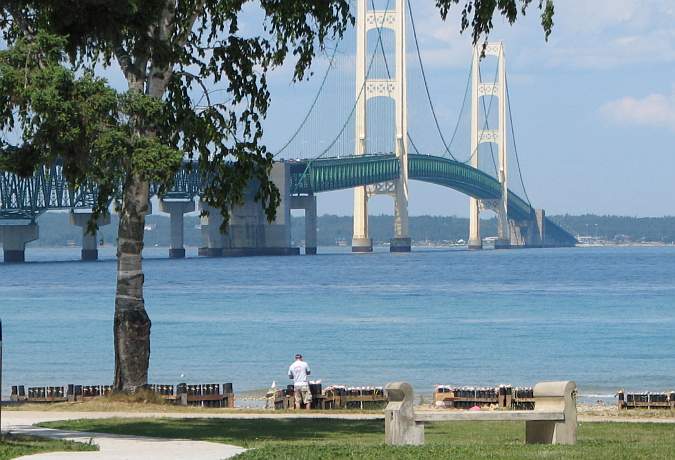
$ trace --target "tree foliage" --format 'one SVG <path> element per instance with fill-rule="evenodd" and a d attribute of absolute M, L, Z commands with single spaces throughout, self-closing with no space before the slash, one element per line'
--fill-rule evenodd
<path fill-rule="evenodd" d="M 279 201 L 278 190 L 267 180 L 273 157 L 261 143 L 262 131 L 261 122 L 267 112 L 271 98 L 267 85 L 267 72 L 285 62 L 289 55 L 295 59 L 294 74 L 296 79 L 304 78 L 318 47 L 329 38 L 339 37 L 351 21 L 348 0 L 333 0 L 324 2 L 263 0 L 258 2 L 263 22 L 259 31 L 250 35 L 242 31 L 240 15 L 252 12 L 251 1 L 183 0 L 47 0 L 39 1 L 9 0 L 0 12 L 0 23 L 6 42 L 25 51 L 26 41 L 39 34 L 55 37 L 61 48 L 38 49 L 43 41 L 32 42 L 32 52 L 49 57 L 50 72 L 57 72 L 58 62 L 77 68 L 93 73 L 96 63 L 119 64 L 129 83 L 129 92 L 117 101 L 115 123 L 124 122 L 119 130 L 106 130 L 101 139 L 78 143 L 80 152 L 74 152 L 63 144 L 45 149 L 28 136 L 22 149 L 31 148 L 34 155 L 19 155 L 23 172 L 40 162 L 53 161 L 55 152 L 67 162 L 67 176 L 75 185 L 87 180 L 102 181 L 100 210 L 104 210 L 113 191 L 111 185 L 124 182 L 127 176 L 138 173 L 149 180 L 165 181 L 177 170 L 176 152 L 181 151 L 186 158 L 197 159 L 204 177 L 209 179 L 204 198 L 212 206 L 223 209 L 227 218 L 227 207 L 243 201 L 243 188 L 252 176 L 261 183 L 259 195 L 271 219 Z M 100 86 L 103 82 L 92 77 L 76 79 L 72 70 L 63 69 L 72 84 L 84 84 L 86 80 Z M 212 91 L 220 85 L 228 96 L 227 100 L 212 101 Z M 11 113 L 4 118 L 6 128 L 12 124 L 12 100 L 8 99 L 3 108 Z M 110 155 L 96 156 L 96 149 L 107 145 Z M 5 166 L 17 166 L 16 155 L 8 155 Z M 20 147 L 4 146 L 6 156 Z M 133 142 L 126 130 L 135 130 L 137 139 Z M 70 94 L 62 94 L 57 103 L 65 103 Z M 32 125 L 49 121 L 42 117 Z M 82 161 L 96 157 L 97 161 Z"/>
<path fill-rule="evenodd" d="M 493 17 L 501 15 L 511 24 L 515 23 L 519 14 L 525 15 L 534 0 L 436 0 L 436 5 L 440 10 L 441 16 L 445 21 L 452 7 L 462 4 L 461 23 L 461 31 L 471 30 L 474 45 L 483 37 L 487 37 L 493 28 Z M 553 0 L 538 0 L 538 8 L 541 12 L 541 23 L 547 40 L 553 30 L 554 5 Z"/>

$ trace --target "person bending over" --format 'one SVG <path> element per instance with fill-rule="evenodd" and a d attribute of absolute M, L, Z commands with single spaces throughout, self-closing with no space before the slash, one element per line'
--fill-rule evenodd
<path fill-rule="evenodd" d="M 309 387 L 308 379 L 307 378 L 311 373 L 309 365 L 303 361 L 303 357 L 300 353 L 295 355 L 295 361 L 289 366 L 289 378 L 294 381 L 294 390 L 295 408 L 300 409 L 304 401 L 306 409 L 309 410 L 312 400 L 312 396 Z"/>

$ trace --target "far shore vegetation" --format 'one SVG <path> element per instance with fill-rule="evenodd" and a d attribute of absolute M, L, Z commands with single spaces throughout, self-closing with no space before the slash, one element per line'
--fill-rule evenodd
<path fill-rule="evenodd" d="M 579 427 L 579 441 L 575 446 L 524 445 L 525 426 L 520 422 L 462 422 L 429 424 L 426 428 L 426 445 L 419 447 L 392 448 L 384 445 L 384 422 L 380 420 L 290 419 L 118 419 L 81 420 L 43 423 L 42 427 L 166 438 L 176 438 L 226 443 L 253 449 L 237 457 L 238 460 L 279 459 L 349 459 L 353 460 L 426 459 L 450 458 L 457 459 L 539 459 L 543 458 L 592 460 L 621 459 L 670 459 L 675 449 L 675 431 L 672 424 L 628 423 L 581 423 Z"/>
<path fill-rule="evenodd" d="M 550 217 L 573 234 L 620 243 L 654 242 L 668 244 L 675 242 L 675 217 L 661 217 L 645 218 L 613 216 L 583 215 L 578 216 L 564 215 Z M 467 239 L 469 224 L 467 218 L 452 216 L 411 216 L 410 221 L 411 236 L 415 242 L 421 243 L 425 242 L 443 244 Z M 61 247 L 71 245 L 81 245 L 81 228 L 69 224 L 67 213 L 51 212 L 42 215 L 38 220 L 40 227 L 40 238 L 28 247 Z M 351 216 L 323 215 L 318 218 L 318 242 L 320 246 L 334 246 L 338 244 L 350 244 L 353 226 Z M 146 217 L 145 241 L 147 246 L 168 246 L 170 226 L 168 215 L 150 215 Z M 369 226 L 371 234 L 376 242 L 388 242 L 392 235 L 393 215 L 371 216 Z M 200 219 L 198 214 L 185 216 L 185 245 L 195 247 L 203 245 L 200 229 Z M 105 245 L 113 245 L 116 240 L 117 216 L 113 214 L 111 225 L 99 227 L 99 238 Z M 292 223 L 292 233 L 297 245 L 304 237 L 304 217 L 294 217 Z M 494 219 L 486 219 L 481 227 L 485 236 L 496 235 L 496 224 Z"/>

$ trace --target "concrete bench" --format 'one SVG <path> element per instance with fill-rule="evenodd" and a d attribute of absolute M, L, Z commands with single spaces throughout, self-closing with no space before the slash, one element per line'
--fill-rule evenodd
<path fill-rule="evenodd" d="M 389 445 L 424 445 L 424 423 L 450 421 L 524 421 L 526 425 L 526 444 L 575 444 L 577 428 L 576 383 L 571 381 L 538 383 L 534 388 L 535 409 L 522 411 L 420 411 L 416 413 L 414 407 L 414 393 L 411 385 L 404 382 L 391 383 L 386 386 L 389 402 L 385 410 L 385 442 Z"/>

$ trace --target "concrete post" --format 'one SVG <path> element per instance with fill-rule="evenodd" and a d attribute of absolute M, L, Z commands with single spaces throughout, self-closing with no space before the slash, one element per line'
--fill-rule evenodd
<path fill-rule="evenodd" d="M 165 198 L 160 200 L 160 207 L 161 211 L 170 214 L 170 237 L 171 239 L 169 253 L 170 258 L 185 258 L 184 237 L 184 214 L 195 211 L 195 202 L 191 199 L 175 199 Z"/>
<path fill-rule="evenodd" d="M 526 444 L 565 444 L 572 445 L 576 443 L 577 431 L 576 386 L 574 381 L 564 381 L 560 382 L 543 382 L 536 385 L 533 391 L 536 411 L 564 412 L 564 421 L 526 421 Z"/>
<path fill-rule="evenodd" d="M 385 409 L 385 443 L 388 445 L 398 446 L 405 445 L 424 445 L 424 425 L 415 423 L 414 404 L 414 395 L 412 386 L 404 382 L 389 383 L 385 389 L 388 399 L 388 403 Z"/>
<path fill-rule="evenodd" d="M 317 255 L 317 203 L 316 196 L 310 196 L 308 207 L 305 210 L 305 255 Z"/>
<path fill-rule="evenodd" d="M 538 236 L 540 243 L 542 247 L 546 246 L 546 230 L 545 226 L 546 220 L 546 214 L 544 209 L 535 209 L 535 215 L 536 223 L 538 231 Z"/>
<path fill-rule="evenodd" d="M 81 261 L 94 261 L 98 260 L 98 247 L 97 234 L 92 234 L 88 232 L 88 226 L 92 216 L 92 211 L 75 209 L 70 212 L 69 220 L 71 225 L 74 225 L 82 228 L 82 240 Z M 110 224 L 111 220 L 110 215 L 105 216 L 100 216 L 96 222 L 99 227 Z"/>
<path fill-rule="evenodd" d="M 290 202 L 290 209 L 302 209 L 305 213 L 305 255 L 316 255 L 317 251 L 317 205 L 316 196 L 312 195 L 305 196 L 292 196 Z"/>
<path fill-rule="evenodd" d="M 25 262 L 25 247 L 26 243 L 36 240 L 39 236 L 39 229 L 37 224 L 27 219 L 17 219 L 13 220 L 0 221 L 0 241 L 2 242 L 4 258 L 4 263 L 20 263 Z"/>

